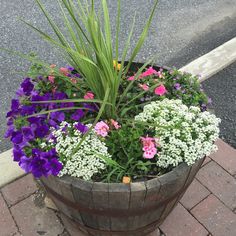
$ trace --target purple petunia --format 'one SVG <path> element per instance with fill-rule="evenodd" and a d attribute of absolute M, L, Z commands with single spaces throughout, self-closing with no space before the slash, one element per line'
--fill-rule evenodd
<path fill-rule="evenodd" d="M 31 95 L 32 90 L 34 89 L 34 84 L 29 80 L 31 80 L 30 78 L 26 78 L 21 84 L 21 88 L 22 88 L 25 95 L 27 96 Z"/>
<path fill-rule="evenodd" d="M 25 156 L 22 156 L 19 163 L 19 166 L 27 173 L 31 172 L 32 166 L 31 168 L 32 159 Z"/>
<path fill-rule="evenodd" d="M 18 147 L 20 146 L 14 146 L 13 151 L 13 159 L 15 162 L 19 162 L 21 159 L 21 158 L 25 156 L 24 152 Z"/>
<path fill-rule="evenodd" d="M 35 178 L 39 178 L 43 176 L 47 177 L 49 175 L 48 171 L 49 173 L 49 168 L 47 164 L 47 160 L 39 156 L 37 156 L 32 158 L 31 167 L 31 171 Z"/>
<path fill-rule="evenodd" d="M 89 129 L 87 126 L 81 123 L 79 123 L 74 126 L 74 127 L 83 134 L 85 134 Z"/>
<path fill-rule="evenodd" d="M 11 137 L 14 131 L 14 125 L 9 125 L 7 131 L 5 133 L 4 138 L 8 138 Z"/>
<path fill-rule="evenodd" d="M 24 138 L 26 141 L 30 141 L 34 139 L 34 134 L 31 127 L 22 127 L 22 131 Z"/>
<path fill-rule="evenodd" d="M 58 112 L 60 111 L 56 112 L 52 112 L 50 115 L 50 118 L 56 121 L 61 122 L 65 120 L 65 116 L 64 112 Z"/>
<path fill-rule="evenodd" d="M 32 115 L 34 113 L 35 113 L 36 110 L 34 106 L 25 105 L 24 104 L 21 108 L 20 114 L 23 116 Z"/>
<path fill-rule="evenodd" d="M 21 131 L 14 131 L 13 133 L 12 131 L 12 135 L 11 139 L 12 143 L 17 145 L 18 144 L 19 144 L 23 142 L 23 135 Z"/>
<path fill-rule="evenodd" d="M 61 170 L 62 170 L 63 166 L 61 162 L 59 162 L 57 158 L 53 158 L 47 162 L 46 167 L 49 171 L 49 174 L 51 174 L 55 176 L 57 176 Z"/>
<path fill-rule="evenodd" d="M 79 121 L 84 115 L 84 114 L 83 110 L 80 109 L 78 110 L 74 113 L 71 115 L 71 119 L 77 121 Z"/>
<path fill-rule="evenodd" d="M 40 126 L 39 126 L 36 128 L 35 133 L 36 137 L 40 138 L 44 138 L 48 133 L 49 131 L 49 127 L 46 125 L 42 125 Z"/>

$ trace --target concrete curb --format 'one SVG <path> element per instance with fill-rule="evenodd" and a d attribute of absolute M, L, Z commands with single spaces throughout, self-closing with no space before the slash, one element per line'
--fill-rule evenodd
<path fill-rule="evenodd" d="M 181 68 L 180 71 L 184 71 L 190 73 L 194 75 L 201 75 L 200 82 L 204 81 L 221 70 L 225 68 L 236 60 L 236 37 L 235 37 L 217 48 L 206 54 L 198 58 L 187 65 Z M 24 175 L 24 173 L 18 165 L 18 164 L 12 161 L 12 149 L 0 154 L 0 171 L 1 175 L 0 182 L 0 188 L 5 185 Z"/>
<path fill-rule="evenodd" d="M 181 68 L 180 71 L 187 72 L 188 72 L 194 75 L 200 75 L 200 80 L 201 82 L 209 78 L 218 72 L 222 70 L 231 64 L 236 60 L 236 37 L 232 39 L 213 50 L 206 54 L 198 58 L 187 65 Z"/>
<path fill-rule="evenodd" d="M 0 171 L 1 175 L 0 180 L 0 188 L 7 184 L 24 175 L 25 175 L 24 171 L 19 167 L 17 163 L 13 161 L 12 153 L 12 149 L 0 154 Z"/>

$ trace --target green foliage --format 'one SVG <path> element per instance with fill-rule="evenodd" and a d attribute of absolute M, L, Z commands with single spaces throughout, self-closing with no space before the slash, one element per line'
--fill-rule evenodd
<path fill-rule="evenodd" d="M 102 173 L 101 178 L 106 182 L 121 182 L 123 176 L 129 176 L 133 179 L 141 177 L 146 177 L 151 173 L 157 174 L 159 171 L 156 165 L 155 160 L 146 160 L 141 158 L 143 154 L 141 142 L 140 138 L 144 135 L 145 131 L 145 127 L 141 124 L 129 123 L 123 125 L 120 129 L 112 131 L 108 137 L 106 137 L 105 141 L 108 148 L 108 152 L 112 155 L 113 158 L 112 163 L 107 161 L 108 169 Z"/>
<path fill-rule="evenodd" d="M 131 54 L 128 65 L 124 68 L 124 62 L 126 59 L 132 35 L 132 29 L 128 38 L 122 54 L 120 69 L 119 71 L 113 64 L 113 60 L 119 58 L 118 52 L 120 25 L 120 0 L 117 1 L 117 18 L 115 35 L 116 35 L 115 45 L 112 43 L 109 11 L 106 0 L 100 0 L 101 6 L 102 14 L 97 13 L 94 7 L 94 0 L 91 1 L 91 8 L 86 1 L 78 0 L 76 5 L 73 0 L 64 0 L 58 1 L 61 12 L 60 12 L 66 28 L 67 34 L 63 33 L 59 26 L 55 23 L 50 15 L 46 10 L 41 0 L 35 0 L 49 23 L 57 38 L 55 39 L 46 33 L 31 24 L 22 20 L 35 31 L 41 35 L 43 39 L 47 41 L 63 52 L 66 60 L 84 77 L 86 86 L 96 95 L 97 99 L 103 101 L 107 90 L 109 90 L 107 102 L 111 105 L 106 104 L 103 112 L 102 117 L 107 118 L 116 118 L 116 104 L 118 99 L 120 86 L 123 76 L 126 75 L 134 59 L 135 59 L 143 44 L 147 35 L 157 6 L 158 0 L 155 0 L 154 5 L 146 24 Z M 69 88 L 66 93 L 71 94 L 71 90 Z M 113 48 L 115 48 L 115 57 L 113 54 Z"/>

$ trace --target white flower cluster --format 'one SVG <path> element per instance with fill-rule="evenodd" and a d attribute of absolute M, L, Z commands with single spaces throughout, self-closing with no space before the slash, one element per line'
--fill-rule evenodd
<path fill-rule="evenodd" d="M 93 175 L 105 169 L 106 165 L 103 159 L 97 155 L 103 156 L 106 158 L 110 158 L 107 148 L 104 142 L 100 140 L 93 130 L 89 133 L 85 139 L 81 144 L 78 150 L 75 153 L 75 150 L 82 138 L 82 133 L 74 127 L 77 123 L 70 124 L 64 121 L 60 125 L 59 129 L 52 131 L 53 136 L 56 137 L 56 142 L 55 146 L 57 153 L 65 158 L 66 162 L 59 176 L 68 175 L 82 178 L 85 180 L 90 180 Z M 53 143 L 53 140 L 49 140 L 49 142 Z M 86 126 L 91 127 L 91 124 Z"/>
<path fill-rule="evenodd" d="M 216 116 L 206 111 L 202 113 L 198 107 L 191 107 L 189 108 L 183 104 L 181 100 L 173 100 L 165 99 L 162 101 L 153 102 L 145 106 L 143 112 L 136 116 L 135 120 L 140 122 L 145 122 L 150 129 L 155 129 L 155 137 L 158 141 L 157 145 L 159 145 L 160 149 L 156 156 L 157 160 L 157 165 L 166 169 L 169 166 L 177 166 L 180 162 L 185 162 L 189 165 L 194 164 L 197 160 L 209 155 L 218 148 L 213 142 L 219 137 L 219 127 L 220 119 L 216 118 Z"/>

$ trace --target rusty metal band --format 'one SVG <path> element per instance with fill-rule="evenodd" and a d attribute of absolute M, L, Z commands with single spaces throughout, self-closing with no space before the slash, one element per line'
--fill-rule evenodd
<path fill-rule="evenodd" d="M 183 187 L 173 195 L 171 197 L 164 200 L 160 201 L 155 205 L 151 205 L 143 208 L 135 209 L 102 209 L 90 208 L 86 206 L 79 203 L 75 203 L 69 200 L 56 192 L 49 187 L 44 183 L 44 186 L 48 193 L 50 195 L 66 205 L 81 212 L 90 213 L 96 215 L 106 216 L 111 217 L 119 218 L 135 216 L 141 215 L 151 211 L 153 211 L 157 209 L 164 204 L 168 203 L 173 200 L 186 190 L 188 186 Z"/>

